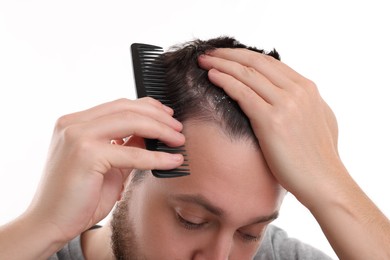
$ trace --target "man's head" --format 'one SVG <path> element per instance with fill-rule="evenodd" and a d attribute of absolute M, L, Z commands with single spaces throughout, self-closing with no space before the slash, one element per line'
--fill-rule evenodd
<path fill-rule="evenodd" d="M 207 73 L 196 64 L 198 56 L 216 48 L 247 48 L 232 38 L 223 37 L 206 41 L 197 40 L 172 49 L 162 56 L 167 68 L 167 82 L 170 88 L 170 96 L 175 102 L 175 116 L 183 122 L 186 139 L 186 147 L 190 160 L 191 176 L 169 179 L 157 179 L 147 172 L 136 171 L 123 199 L 119 203 L 113 214 L 112 227 L 112 240 L 114 253 L 118 259 L 228 259 L 251 259 L 258 248 L 267 225 L 277 216 L 284 192 L 271 174 L 263 157 L 256 138 L 251 128 L 250 123 L 237 104 L 232 100 L 219 88 L 215 86 L 208 80 Z M 275 51 L 269 54 L 279 59 Z"/>

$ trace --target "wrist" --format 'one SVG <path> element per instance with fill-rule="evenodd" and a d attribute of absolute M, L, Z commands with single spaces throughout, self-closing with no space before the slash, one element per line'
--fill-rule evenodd
<path fill-rule="evenodd" d="M 49 223 L 45 223 L 36 218 L 33 214 L 25 213 L 13 221 L 0 228 L 0 247 L 1 245 L 0 256 L 1 259 L 47 259 L 63 247 L 66 242 L 61 239 L 61 235 L 58 229 Z"/>
<path fill-rule="evenodd" d="M 347 170 L 344 166 L 341 161 L 334 161 L 334 163 L 330 164 L 315 172 L 310 179 L 310 181 L 306 180 L 302 180 L 302 187 L 296 192 L 292 192 L 301 203 L 312 212 L 329 209 L 331 207 L 338 205 L 348 204 L 348 200 L 353 198 L 353 196 L 359 188 L 356 183 L 349 174 Z"/>
<path fill-rule="evenodd" d="M 36 248 L 40 248 L 40 254 L 44 257 L 49 257 L 58 251 L 68 242 L 61 231 L 58 226 L 51 222 L 46 219 L 44 219 L 38 214 L 34 214 L 32 213 L 21 216 L 24 220 L 24 228 L 28 231 L 30 235 L 29 240 L 38 239 L 36 242 L 34 242 Z"/>
<path fill-rule="evenodd" d="M 316 193 L 312 192 L 312 196 L 306 197 L 301 201 L 310 211 L 316 219 L 333 248 L 340 259 L 388 259 L 390 252 L 387 248 L 390 241 L 388 234 L 390 234 L 390 222 L 386 217 L 369 198 L 343 167 L 329 174 L 337 173 L 334 178 L 324 182 L 322 186 L 316 186 Z"/>

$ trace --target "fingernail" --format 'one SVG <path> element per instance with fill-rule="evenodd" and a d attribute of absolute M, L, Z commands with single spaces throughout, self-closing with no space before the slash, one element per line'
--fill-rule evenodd
<path fill-rule="evenodd" d="M 179 154 L 171 154 L 172 158 L 173 161 L 178 162 L 182 161 L 183 157 L 183 155 Z"/>
<path fill-rule="evenodd" d="M 185 141 L 185 137 L 184 134 L 180 133 L 181 132 L 176 132 L 175 134 L 176 136 L 175 137 L 177 141 L 181 143 Z"/>
<path fill-rule="evenodd" d="M 175 118 L 174 118 L 177 129 L 175 130 L 182 131 L 183 128 L 183 124 Z"/>

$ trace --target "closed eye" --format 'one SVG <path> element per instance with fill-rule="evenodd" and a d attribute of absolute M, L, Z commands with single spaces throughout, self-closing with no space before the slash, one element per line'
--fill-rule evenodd
<path fill-rule="evenodd" d="M 255 236 L 248 234 L 245 233 L 241 231 L 237 231 L 239 235 L 244 241 L 245 242 L 257 242 L 261 239 L 261 235 Z"/>
<path fill-rule="evenodd" d="M 177 213 L 176 215 L 178 220 L 183 227 L 190 230 L 193 230 L 202 228 L 208 222 L 196 223 L 192 222 L 187 220 L 179 214 Z"/>

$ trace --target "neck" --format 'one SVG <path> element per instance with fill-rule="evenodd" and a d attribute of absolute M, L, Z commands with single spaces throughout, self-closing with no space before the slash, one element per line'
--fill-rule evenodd
<path fill-rule="evenodd" d="M 81 245 L 83 253 L 86 259 L 106 260 L 107 259 L 115 259 L 112 254 L 111 245 L 111 230 L 109 222 L 100 228 L 92 229 L 84 232 L 81 236 Z"/>

